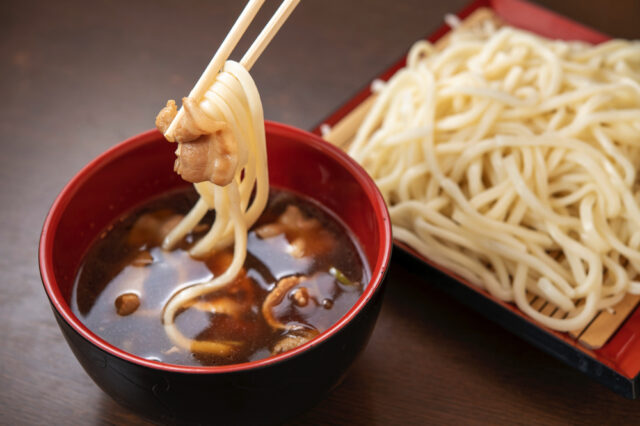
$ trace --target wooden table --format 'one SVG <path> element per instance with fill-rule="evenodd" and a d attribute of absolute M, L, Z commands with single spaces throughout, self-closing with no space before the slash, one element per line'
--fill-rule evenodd
<path fill-rule="evenodd" d="M 241 1 L 84 1 L 59 2 L 36 1 L 4 2 L 0 6 L 0 81 L 3 100 L 0 112 L 2 151 L 0 158 L 0 270 L 2 274 L 0 317 L 0 424 L 144 424 L 148 423 L 115 403 L 94 385 L 71 354 L 56 325 L 40 281 L 37 264 L 37 240 L 47 210 L 64 184 L 89 160 L 116 143 L 151 127 L 155 114 L 167 99 L 185 95 L 243 6 Z M 342 385 L 313 409 L 294 421 L 299 424 L 550 423 L 629 424 L 640 419 L 640 401 L 628 401 L 533 347 L 431 287 L 429 281 L 404 268 L 397 260 L 392 264 L 384 306 L 371 342 Z M 413 41 L 438 28 L 445 13 L 458 11 L 468 0 L 432 1 L 304 1 L 252 71 L 262 95 L 267 118 L 309 129 L 404 52 Z M 636 0 L 609 2 L 571 0 L 558 5 L 545 0 L 550 7 L 615 36 L 640 38 L 640 3 Z M 263 24 L 278 4 L 270 0 L 258 21 Z"/>

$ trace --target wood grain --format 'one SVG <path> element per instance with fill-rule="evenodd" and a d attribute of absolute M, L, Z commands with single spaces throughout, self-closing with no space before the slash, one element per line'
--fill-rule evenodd
<path fill-rule="evenodd" d="M 2 272 L 0 308 L 0 424 L 149 424 L 105 396 L 87 377 L 60 336 L 41 284 L 37 267 L 37 243 L 44 216 L 59 190 L 82 165 L 115 143 L 151 127 L 154 115 L 165 100 L 187 93 L 242 7 L 244 2 L 191 0 L 185 2 L 140 0 L 128 2 L 70 0 L 57 2 L 32 0 L 0 2 L 0 91 L 4 96 L 0 112 L 0 132 L 3 140 L 0 160 L 0 268 Z M 534 423 L 557 424 L 633 424 L 640 416 L 640 402 L 625 400 L 512 335 L 429 286 L 429 282 L 394 261 L 382 314 L 368 347 L 340 387 L 293 424 L 503 424 Z M 402 54 L 413 41 L 438 28 L 444 13 L 459 10 L 467 0 L 444 2 L 417 0 L 390 3 L 382 0 L 332 1 L 304 1 L 252 70 L 261 89 L 267 118 L 309 129 Z M 562 2 L 563 12 L 613 35 L 640 38 L 640 2 L 625 0 L 601 6 L 602 1 Z M 280 2 L 269 1 L 257 19 L 263 25 Z M 244 52 L 258 32 L 252 30 L 239 51 Z"/>

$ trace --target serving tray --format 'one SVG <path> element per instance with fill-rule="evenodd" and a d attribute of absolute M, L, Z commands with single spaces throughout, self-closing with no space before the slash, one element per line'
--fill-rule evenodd
<path fill-rule="evenodd" d="M 397 259 L 413 270 L 423 275 L 430 285 L 434 285 L 539 348 L 572 366 L 627 398 L 637 398 L 640 392 L 640 310 L 637 306 L 639 297 L 630 295 L 621 302 L 612 313 L 605 311 L 586 328 L 569 333 L 556 332 L 538 323 L 523 313 L 513 304 L 499 300 L 483 290 L 431 261 L 400 241 L 395 241 Z M 520 0 L 476 0 L 456 14 L 465 26 L 472 26 L 490 18 L 498 23 L 514 26 L 550 38 L 598 43 L 608 40 L 610 37 L 543 8 Z M 329 141 L 340 145 L 352 135 L 373 101 L 370 80 L 363 89 L 316 126 L 313 132 L 320 135 L 324 134 Z M 430 42 L 443 45 L 451 28 L 445 23 L 427 38 Z M 377 78 L 385 81 L 406 64 L 406 53 L 391 67 L 379 74 Z M 540 304 L 540 309 L 551 309 L 551 305 Z"/>

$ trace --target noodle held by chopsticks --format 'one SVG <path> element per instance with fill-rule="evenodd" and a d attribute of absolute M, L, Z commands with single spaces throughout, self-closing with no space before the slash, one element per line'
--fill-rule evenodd
<path fill-rule="evenodd" d="M 406 66 L 378 91 L 378 96 L 348 151 L 373 176 L 389 206 L 395 238 L 503 300 L 514 301 L 521 310 L 550 328 L 567 332 L 587 325 L 599 310 L 616 304 L 627 292 L 640 293 L 640 282 L 636 281 L 640 270 L 640 191 L 635 170 L 640 166 L 640 43 L 615 40 L 597 46 L 548 40 L 507 26 L 497 31 L 489 25 L 480 30 L 454 32 L 449 46 L 438 53 L 424 40 L 413 45 Z M 566 317 L 543 315 L 530 305 L 527 291 L 543 298 L 567 313 Z"/>
<path fill-rule="evenodd" d="M 258 91 L 252 78 L 242 65 L 228 60 L 216 81 L 206 93 L 199 106 L 210 118 L 227 122 L 238 144 L 239 166 L 231 183 L 223 187 L 207 182 L 196 183 L 195 187 L 201 197 L 190 213 L 172 230 L 163 243 L 163 247 L 169 249 L 197 225 L 209 209 L 215 209 L 216 213 L 213 225 L 209 231 L 189 252 L 195 256 L 204 256 L 212 251 L 234 244 L 233 260 L 224 273 L 207 282 L 199 283 L 181 290 L 168 301 L 163 313 L 163 320 L 167 334 L 178 346 L 192 351 L 225 354 L 233 349 L 233 345 L 226 342 L 192 340 L 184 336 L 174 322 L 175 316 L 186 303 L 228 285 L 237 276 L 246 259 L 247 231 L 256 221 L 266 205 L 269 189 L 263 111 Z M 255 198 L 250 199 L 255 189 Z"/>
<path fill-rule="evenodd" d="M 163 249 L 170 250 L 198 225 L 209 210 L 215 210 L 215 220 L 208 233 L 189 250 L 193 257 L 204 257 L 233 244 L 233 257 L 231 263 L 224 272 L 208 281 L 193 284 L 177 291 L 165 305 L 161 318 L 168 337 L 179 347 L 195 352 L 211 353 L 224 356 L 233 351 L 237 342 L 208 341 L 188 338 L 177 327 L 175 320 L 181 309 L 195 299 L 211 293 L 231 284 L 241 271 L 247 255 L 247 233 L 265 208 L 269 193 L 269 183 L 263 110 L 258 90 L 249 70 L 298 4 L 300 0 L 284 0 L 239 62 L 228 60 L 229 55 L 265 0 L 250 0 L 187 98 L 183 98 L 183 108 L 177 112 L 175 102 L 169 101 L 156 118 L 156 125 L 170 142 L 179 142 L 175 171 L 193 184 L 200 197 L 195 206 L 167 236 L 162 245 Z M 190 143 L 188 155 L 182 151 L 184 145 Z"/>

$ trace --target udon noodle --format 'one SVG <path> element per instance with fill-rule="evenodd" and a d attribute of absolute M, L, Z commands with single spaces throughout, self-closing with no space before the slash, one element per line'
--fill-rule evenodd
<path fill-rule="evenodd" d="M 227 285 L 237 276 L 245 261 L 247 245 L 247 231 L 256 221 L 264 209 L 268 199 L 269 185 L 266 157 L 265 132 L 262 106 L 256 85 L 244 67 L 234 61 L 227 61 L 223 69 L 196 108 L 205 115 L 200 121 L 209 119 L 227 126 L 237 150 L 237 160 L 231 181 L 225 185 L 217 185 L 209 181 L 204 181 L 193 184 L 201 197 L 192 209 L 164 240 L 163 249 L 170 249 L 196 227 L 210 209 L 215 210 L 215 220 L 208 233 L 194 245 L 190 252 L 193 257 L 203 257 L 214 251 L 234 244 L 233 260 L 224 273 L 207 282 L 194 284 L 174 294 L 164 308 L 163 321 L 166 332 L 175 344 L 191 351 L 223 354 L 232 348 L 233 342 L 200 341 L 187 338 L 176 327 L 174 320 L 180 309 L 195 298 L 217 290 Z M 171 140 L 175 135 L 165 135 Z M 179 144 L 178 153 L 184 148 Z"/>
<path fill-rule="evenodd" d="M 454 32 L 448 47 L 438 52 L 426 41 L 417 42 L 410 50 L 407 65 L 378 90 L 378 96 L 348 151 L 373 176 L 389 206 L 395 236 L 427 257 L 503 300 L 515 302 L 520 309 L 544 325 L 560 331 L 576 330 L 588 324 L 598 311 L 619 302 L 627 292 L 639 293 L 640 251 L 640 188 L 635 170 L 640 166 L 640 42 L 614 40 L 596 46 L 575 42 L 552 41 L 507 26 L 497 30 L 490 25 L 480 29 Z M 562 315 L 544 315 L 531 306 L 527 293 L 534 294 L 557 306 Z"/>

